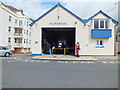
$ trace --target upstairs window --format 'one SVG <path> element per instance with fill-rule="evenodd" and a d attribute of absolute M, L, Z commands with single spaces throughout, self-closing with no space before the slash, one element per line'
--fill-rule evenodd
<path fill-rule="evenodd" d="M 100 28 L 105 28 L 104 20 L 100 20 Z"/>
<path fill-rule="evenodd" d="M 26 40 L 24 38 L 24 43 L 26 43 Z"/>
<path fill-rule="evenodd" d="M 21 19 L 19 22 L 19 26 L 22 26 L 23 25 L 23 21 Z"/>
<path fill-rule="evenodd" d="M 28 39 L 26 39 L 26 43 L 28 43 Z"/>
<path fill-rule="evenodd" d="M 12 17 L 10 16 L 9 16 L 9 20 L 10 22 Z"/>
<path fill-rule="evenodd" d="M 8 30 L 8 32 L 11 32 L 11 27 L 9 25 Z"/>
<path fill-rule="evenodd" d="M 97 29 L 99 28 L 99 20 L 94 20 L 94 28 Z"/>
<path fill-rule="evenodd" d="M 108 29 L 108 22 L 109 24 L 108 20 L 100 19 L 95 19 L 94 22 L 94 29 Z"/>
<path fill-rule="evenodd" d="M 15 43 L 17 43 L 17 39 L 13 39 L 15 40 Z"/>
<path fill-rule="evenodd" d="M 11 38 L 8 38 L 8 42 L 10 43 L 11 42 Z"/>
<path fill-rule="evenodd" d="M 15 20 L 15 24 L 17 24 L 17 20 Z"/>
<path fill-rule="evenodd" d="M 28 34 L 28 29 L 27 31 L 27 36 Z"/>
<path fill-rule="evenodd" d="M 29 22 L 27 20 L 27 26 L 29 26 Z"/>

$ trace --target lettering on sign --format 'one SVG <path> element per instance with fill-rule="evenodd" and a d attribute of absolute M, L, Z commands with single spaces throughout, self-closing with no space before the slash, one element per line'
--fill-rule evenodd
<path fill-rule="evenodd" d="M 67 25 L 67 23 L 65 22 L 53 22 L 49 24 L 53 25 Z"/>

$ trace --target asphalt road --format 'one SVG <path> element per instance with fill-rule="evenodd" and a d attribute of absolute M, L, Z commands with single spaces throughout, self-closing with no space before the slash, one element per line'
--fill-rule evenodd
<path fill-rule="evenodd" d="M 3 58 L 2 61 L 2 87 L 5 88 L 117 88 L 118 86 L 118 64 L 117 62 L 101 61 L 93 61 L 89 62 L 85 61 L 80 61 L 76 62 L 72 61 L 46 61 L 30 60 L 31 56 L 27 55 L 29 56 L 15 56 L 8 58 Z"/>

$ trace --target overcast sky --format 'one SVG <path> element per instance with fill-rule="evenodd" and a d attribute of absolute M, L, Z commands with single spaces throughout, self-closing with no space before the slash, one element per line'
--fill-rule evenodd
<path fill-rule="evenodd" d="M 102 10 L 109 15 L 114 18 L 117 19 L 117 11 L 118 11 L 116 7 L 117 7 L 117 4 L 115 5 L 116 2 L 118 2 L 118 0 L 2 0 L 2 2 L 8 5 L 14 6 L 15 7 L 19 9 L 23 9 L 25 13 L 28 16 L 34 19 L 36 19 L 46 12 L 47 11 L 57 4 L 57 1 L 59 1 L 61 5 L 62 5 L 74 13 L 81 18 L 85 18 L 84 19 L 88 18 L 92 15 L 96 13 L 100 10 Z"/>

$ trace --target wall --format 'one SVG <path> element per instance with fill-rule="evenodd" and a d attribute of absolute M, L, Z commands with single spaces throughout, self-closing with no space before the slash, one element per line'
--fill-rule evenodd
<path fill-rule="evenodd" d="M 58 13 L 58 8 L 54 9 L 56 10 L 50 11 L 52 12 L 48 14 L 40 20 L 33 25 L 32 30 L 32 54 L 42 54 L 41 41 L 42 43 L 42 36 L 41 34 L 42 32 L 41 28 L 44 27 L 76 27 L 76 42 L 80 42 L 81 49 L 80 54 L 81 55 L 114 55 L 114 25 L 111 20 L 110 24 L 111 22 L 111 28 L 113 29 L 112 32 L 112 38 L 105 39 L 101 39 L 104 40 L 105 48 L 94 48 L 96 47 L 96 43 L 97 39 L 95 39 L 91 38 L 91 32 L 92 28 L 91 21 L 86 24 L 86 25 L 79 20 L 77 19 L 73 16 L 61 8 L 59 8 L 59 16 L 60 16 L 59 20 L 57 19 Z M 53 25 L 49 24 L 52 22 L 65 22 L 68 24 L 66 25 Z M 95 17 L 96 18 L 107 18 L 101 14 Z M 77 22 L 77 24 L 74 23 Z M 37 42 L 39 43 L 34 43 Z"/>
<path fill-rule="evenodd" d="M 120 42 L 116 42 L 116 54 L 120 54 Z"/>

